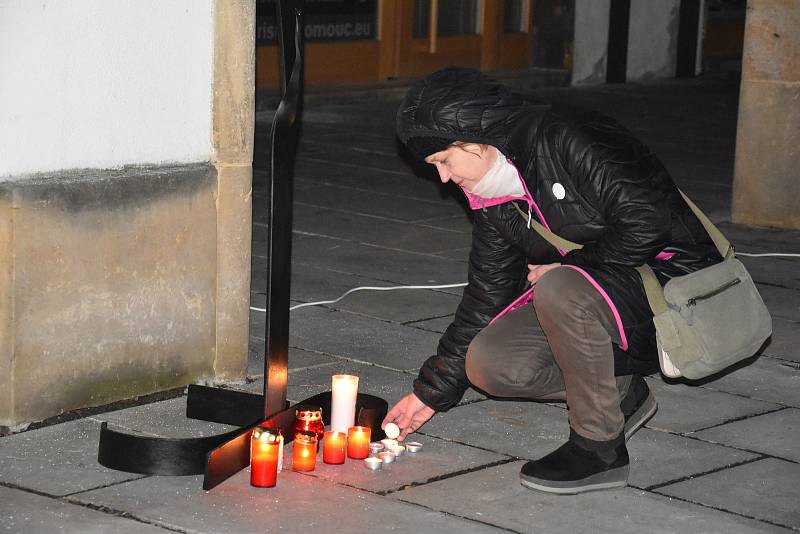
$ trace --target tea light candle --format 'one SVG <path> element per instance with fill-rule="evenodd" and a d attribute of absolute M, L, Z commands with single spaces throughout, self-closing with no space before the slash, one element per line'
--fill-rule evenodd
<path fill-rule="evenodd" d="M 405 447 L 407 452 L 410 453 L 417 453 L 422 450 L 422 444 L 418 442 L 410 442 L 405 445 Z"/>
<path fill-rule="evenodd" d="M 341 432 L 332 431 L 324 433 L 323 446 L 323 462 L 327 464 L 343 464 L 345 461 L 345 456 L 347 445 L 347 436 Z"/>
<path fill-rule="evenodd" d="M 251 485 L 258 487 L 274 487 L 276 484 L 278 468 L 279 453 L 281 443 L 278 439 L 278 435 L 271 433 L 264 429 L 258 427 L 253 430 L 251 437 Z"/>
<path fill-rule="evenodd" d="M 385 426 L 384 430 L 386 437 L 393 440 L 399 437 L 400 431 L 398 425 L 394 423 L 389 423 Z"/>
<path fill-rule="evenodd" d="M 383 461 L 379 458 L 371 457 L 364 460 L 364 466 L 368 469 L 374 471 L 381 470 Z"/>
<path fill-rule="evenodd" d="M 394 445 L 389 448 L 390 453 L 391 451 L 395 456 L 399 457 L 403 455 L 406 449 L 404 446 L 400 445 Z"/>
<path fill-rule="evenodd" d="M 370 428 L 359 426 L 353 426 L 348 429 L 348 441 L 347 454 L 349 458 L 358 459 L 363 459 L 368 457 L 371 432 Z"/>
<path fill-rule="evenodd" d="M 395 439 L 387 439 L 389 438 L 381 440 L 381 442 L 384 446 L 386 450 L 388 450 L 393 446 L 398 444 L 397 440 Z"/>
<path fill-rule="evenodd" d="M 370 455 L 375 456 L 379 453 L 385 450 L 385 446 L 382 443 L 378 442 L 373 442 L 369 444 L 369 451 Z"/>
<path fill-rule="evenodd" d="M 295 435 L 293 450 L 293 469 L 297 471 L 314 471 L 316 464 L 317 440 L 315 435 L 308 435 L 299 433 Z"/>
<path fill-rule="evenodd" d="M 386 451 L 378 453 L 377 457 L 382 460 L 384 464 L 388 464 L 393 462 L 396 458 L 395 454 L 393 452 Z"/>
<path fill-rule="evenodd" d="M 332 380 L 331 430 L 344 433 L 355 423 L 355 410 L 358 387 L 358 377 L 350 375 L 333 375 Z"/>

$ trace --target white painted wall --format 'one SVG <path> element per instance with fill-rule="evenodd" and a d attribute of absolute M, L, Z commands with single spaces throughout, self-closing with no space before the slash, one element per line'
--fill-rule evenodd
<path fill-rule="evenodd" d="M 574 60 L 573 65 L 572 83 L 576 85 L 605 83 L 607 66 L 607 55 L 609 23 L 610 0 L 575 0 Z"/>
<path fill-rule="evenodd" d="M 212 153 L 211 128 L 213 45 L 213 0 L 0 0 L 0 177 L 14 179 L 21 174 L 73 168 L 106 168 L 134 164 L 209 161 Z"/>
<path fill-rule="evenodd" d="M 676 69 L 680 0 L 632 0 L 630 7 L 630 19 L 626 76 L 628 81 L 632 81 L 674 77 Z"/>

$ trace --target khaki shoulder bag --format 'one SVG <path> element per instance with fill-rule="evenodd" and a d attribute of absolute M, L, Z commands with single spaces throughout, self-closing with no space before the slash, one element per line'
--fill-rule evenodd
<path fill-rule="evenodd" d="M 701 222 L 723 258 L 722 262 L 686 275 L 673 278 L 662 288 L 651 268 L 646 264 L 636 268 L 642 278 L 648 301 L 653 312 L 661 370 L 668 377 L 684 377 L 694 380 L 709 376 L 755 354 L 772 333 L 771 317 L 746 268 L 735 256 L 734 249 L 725 237 L 695 204 L 681 191 L 681 195 Z M 582 245 L 563 239 L 532 219 L 515 202 L 515 207 L 529 223 L 531 227 L 553 246 L 567 251 L 582 248 Z"/>

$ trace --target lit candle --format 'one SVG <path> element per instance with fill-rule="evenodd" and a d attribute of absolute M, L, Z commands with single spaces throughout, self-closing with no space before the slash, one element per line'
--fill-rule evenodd
<path fill-rule="evenodd" d="M 345 460 L 345 454 L 347 446 L 347 436 L 341 432 L 332 431 L 324 433 L 323 448 L 323 461 L 327 464 L 343 464 Z"/>
<path fill-rule="evenodd" d="M 253 430 L 251 437 L 251 485 L 258 487 L 273 487 L 276 485 L 280 447 L 281 443 L 278 434 L 262 428 L 258 427 Z"/>
<path fill-rule="evenodd" d="M 344 433 L 355 423 L 355 410 L 358 387 L 358 377 L 350 375 L 333 375 L 332 380 L 331 430 Z"/>
<path fill-rule="evenodd" d="M 358 459 L 363 459 L 369 457 L 369 450 L 371 431 L 369 427 L 358 426 L 354 426 L 348 429 L 348 440 L 347 453 L 349 458 Z"/>
<path fill-rule="evenodd" d="M 292 466 L 295 471 L 313 471 L 316 465 L 317 443 L 316 435 L 308 435 L 299 433 L 295 435 L 293 449 L 293 462 Z"/>

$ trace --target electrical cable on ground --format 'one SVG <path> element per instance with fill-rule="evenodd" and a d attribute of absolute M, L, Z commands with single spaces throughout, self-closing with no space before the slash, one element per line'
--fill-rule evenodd
<path fill-rule="evenodd" d="M 365 290 L 382 291 L 388 291 L 404 289 L 418 290 L 419 289 L 425 289 L 429 290 L 461 287 L 465 287 L 468 283 L 453 283 L 455 284 L 433 285 L 414 285 L 388 286 L 362 286 L 350 289 L 336 299 L 298 304 L 289 308 L 290 311 L 306 307 L 337 303 L 352 293 Z M 736 252 L 736 256 L 755 257 L 781 257 L 800 258 L 800 254 L 796 253 L 756 253 Z M 265 313 L 267 309 L 250 306 L 251 310 Z"/>

